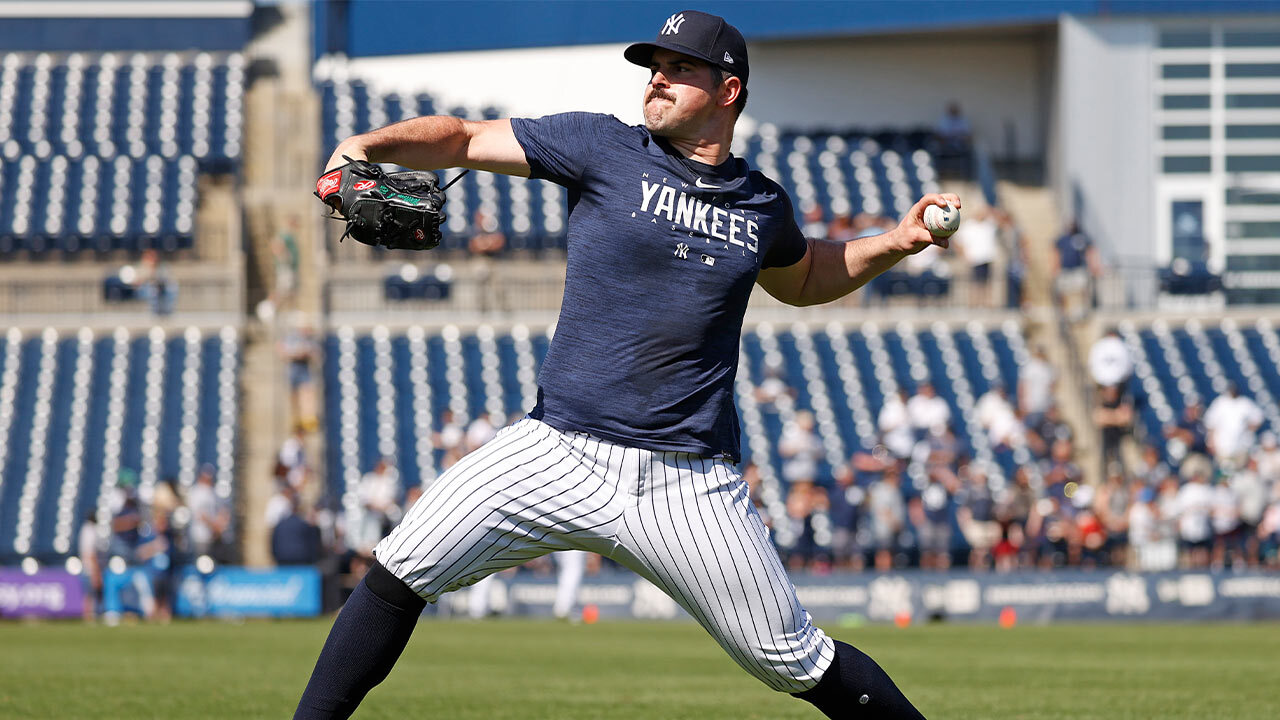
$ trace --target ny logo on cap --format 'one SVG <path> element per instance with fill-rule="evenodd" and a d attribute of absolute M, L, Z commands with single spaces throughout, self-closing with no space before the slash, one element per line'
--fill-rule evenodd
<path fill-rule="evenodd" d="M 671 16 L 666 21 L 660 34 L 663 35 L 674 35 L 678 34 L 680 27 L 686 19 L 682 12 Z"/>

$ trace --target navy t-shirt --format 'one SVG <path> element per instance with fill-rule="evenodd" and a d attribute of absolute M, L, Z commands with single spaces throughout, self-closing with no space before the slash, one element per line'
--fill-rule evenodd
<path fill-rule="evenodd" d="M 569 190 L 566 287 L 558 323 L 539 377 L 539 402 L 531 415 L 561 430 L 586 432 L 626 446 L 740 458 L 740 431 L 733 397 L 743 314 L 760 269 L 797 263 L 808 249 L 784 189 L 734 157 L 715 167 L 685 159 L 641 126 L 629 127 L 611 115 L 569 113 L 534 119 L 512 119 L 512 127 L 531 168 L 531 176 L 558 183 Z"/>

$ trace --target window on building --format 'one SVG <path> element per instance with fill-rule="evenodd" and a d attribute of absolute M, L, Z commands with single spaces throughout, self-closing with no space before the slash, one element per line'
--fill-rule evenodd
<path fill-rule="evenodd" d="M 1280 93 L 1272 94 L 1227 94 L 1225 104 L 1226 108 L 1247 109 L 1272 108 L 1280 108 Z"/>
<path fill-rule="evenodd" d="M 1226 68 L 1226 78 L 1261 78 L 1280 77 L 1280 63 L 1227 63 Z"/>
<path fill-rule="evenodd" d="M 1207 109 L 1210 107 L 1210 96 L 1207 94 L 1195 94 L 1193 95 L 1166 95 L 1162 96 L 1162 107 L 1166 110 Z"/>
<path fill-rule="evenodd" d="M 1162 129 L 1162 136 L 1164 140 L 1205 140 L 1210 139 L 1210 126 L 1206 125 L 1180 125 L 1178 126 L 1164 126 Z"/>
<path fill-rule="evenodd" d="M 1211 46 L 1212 40 L 1211 32 L 1207 29 L 1178 29 L 1174 30 L 1165 30 L 1160 33 L 1159 44 L 1160 48 L 1206 48 Z"/>
<path fill-rule="evenodd" d="M 1233 124 L 1226 126 L 1226 139 L 1280 139 L 1280 124 Z"/>
<path fill-rule="evenodd" d="M 1197 79 L 1210 77 L 1210 66 L 1207 64 L 1166 64 L 1162 66 L 1162 77 L 1165 79 Z"/>
<path fill-rule="evenodd" d="M 1207 156 L 1165 156 L 1163 160 L 1163 173 L 1206 173 L 1211 171 L 1211 159 Z"/>
<path fill-rule="evenodd" d="M 1226 171 L 1231 172 L 1280 172 L 1280 155 L 1258 156 L 1226 156 Z"/>

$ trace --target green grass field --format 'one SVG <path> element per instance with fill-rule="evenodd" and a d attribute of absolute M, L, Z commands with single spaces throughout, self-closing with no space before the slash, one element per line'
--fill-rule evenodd
<path fill-rule="evenodd" d="M 1144 718 L 1213 720 L 1280 717 L 1280 693 L 1276 692 L 1280 624 L 1253 625 L 1106 625 L 998 628 L 987 626 L 868 627 L 835 633 L 877 657 L 929 718 Z M 390 678 L 371 694 L 356 717 L 395 719 L 672 719 L 819 718 L 806 703 L 769 691 L 739 670 L 697 626 L 690 624 L 610 623 L 589 626 L 527 621 L 474 622 L 423 622 Z M 179 623 L 168 626 L 93 627 L 74 624 L 0 624 L 0 718 L 288 718 L 327 631 L 329 620 L 247 624 Z"/>

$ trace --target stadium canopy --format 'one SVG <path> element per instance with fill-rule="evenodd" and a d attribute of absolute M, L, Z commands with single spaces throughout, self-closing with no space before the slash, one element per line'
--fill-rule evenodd
<path fill-rule="evenodd" d="M 250 38 L 255 3 L 250 0 L 204 0 L 196 2 L 140 0 L 0 0 L 0 48 L 6 51 L 142 51 L 183 50 L 229 51 L 242 50 Z"/>
<path fill-rule="evenodd" d="M 334 0 L 314 3 L 316 56 L 339 52 L 351 57 L 629 42 L 655 35 L 665 15 L 683 9 L 696 9 L 723 15 L 736 25 L 750 41 L 945 30 L 953 28 L 1052 24 L 1062 14 L 1098 16 L 1275 12 L 1275 1 L 1249 0 L 988 0 L 981 2 L 924 0 L 835 2 L 828 0 L 801 0 L 770 2 L 735 2 L 716 0 L 694 3 L 633 0 L 529 2 L 478 0 L 464 2 L 361 0 Z"/>

